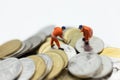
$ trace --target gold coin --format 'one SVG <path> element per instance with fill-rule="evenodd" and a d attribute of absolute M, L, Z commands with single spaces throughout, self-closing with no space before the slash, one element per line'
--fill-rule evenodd
<path fill-rule="evenodd" d="M 47 42 L 43 43 L 40 47 L 38 51 L 38 53 L 42 53 L 44 50 L 44 48 L 45 50 L 47 46 L 50 46 L 50 42 Z"/>
<path fill-rule="evenodd" d="M 66 39 L 68 44 L 72 46 L 73 47 L 75 47 L 75 45 L 78 39 L 82 37 L 83 34 L 81 33 L 79 29 L 75 28 L 71 28 L 69 29 L 65 32 L 63 37 L 65 38 L 63 39 Z"/>
<path fill-rule="evenodd" d="M 105 55 L 109 57 L 120 58 L 120 48 L 106 47 L 108 48 L 104 48 L 103 53 L 102 51 L 101 55 Z"/>
<path fill-rule="evenodd" d="M 5 43 L 0 46 L 0 58 L 2 58 L 6 56 L 14 53 L 20 49 L 22 45 L 22 42 L 20 40 L 16 39 L 12 40 L 11 40 Z"/>
<path fill-rule="evenodd" d="M 38 51 L 38 53 L 43 53 L 49 50 L 50 48 L 51 50 L 50 40 L 47 41 L 41 45 Z M 61 40 L 60 42 L 59 40 L 60 44 L 64 44 Z M 55 44 L 55 46 L 56 46 L 56 45 Z"/>
<path fill-rule="evenodd" d="M 38 79 L 42 80 L 40 78 L 43 76 L 46 70 L 46 65 L 44 61 L 41 57 L 36 55 L 32 55 L 32 56 L 27 57 L 30 58 L 34 61 L 35 65 L 35 69 L 36 69 L 34 74 L 32 78 L 29 80 L 40 80 Z"/>
<path fill-rule="evenodd" d="M 61 74 L 57 76 L 55 80 L 82 80 L 80 79 L 76 77 L 75 77 L 69 73 L 65 68 L 61 73 Z"/>
<path fill-rule="evenodd" d="M 55 49 L 51 49 L 43 53 L 52 52 L 53 52 L 60 55 L 63 59 L 64 63 L 64 68 L 67 66 L 68 62 L 68 58 L 65 52 L 61 50 Z"/>
<path fill-rule="evenodd" d="M 47 52 L 49 53 L 44 53 L 47 54 L 49 57 L 50 55 L 50 57 L 53 61 L 53 67 L 50 73 L 46 76 L 45 80 L 53 80 L 59 73 L 60 75 L 60 73 L 62 70 L 64 66 L 64 62 L 61 56 L 60 55 L 53 52 Z"/>

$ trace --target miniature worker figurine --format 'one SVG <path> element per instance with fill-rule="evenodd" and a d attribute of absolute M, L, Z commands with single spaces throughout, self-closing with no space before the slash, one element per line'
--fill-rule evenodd
<path fill-rule="evenodd" d="M 64 26 L 61 27 L 63 28 L 59 27 L 55 27 L 51 35 L 51 47 L 52 49 L 54 45 L 53 42 L 55 42 L 58 48 L 58 49 L 63 50 L 64 50 L 64 49 L 60 47 L 60 44 L 57 37 L 59 36 L 65 43 L 65 39 L 63 39 L 63 30 L 65 30 L 67 28 Z"/>
<path fill-rule="evenodd" d="M 83 31 L 83 40 L 85 44 L 85 45 L 89 45 L 89 40 L 93 35 L 93 31 L 90 27 L 83 25 L 79 25 L 79 29 L 80 29 L 82 33 Z"/>

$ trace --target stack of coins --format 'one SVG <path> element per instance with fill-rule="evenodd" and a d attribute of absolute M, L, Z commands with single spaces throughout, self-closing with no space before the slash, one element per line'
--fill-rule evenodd
<path fill-rule="evenodd" d="M 55 25 L 51 25 L 47 27 L 46 27 L 38 32 L 27 39 L 23 41 L 16 39 L 10 40 L 0 45 L 0 80 L 119 80 L 120 66 L 120 49 L 118 48 L 109 47 L 105 48 L 104 46 L 104 42 L 99 38 L 94 36 L 89 40 L 89 43 L 91 48 L 90 52 L 85 50 L 89 47 L 85 46 L 83 40 L 82 42 L 83 34 L 79 29 L 78 29 L 74 27 L 69 27 L 65 30 L 63 34 L 63 38 L 68 42 L 64 43 L 61 39 L 59 40 L 61 48 L 65 49 L 63 50 L 59 50 L 57 46 L 55 45 L 52 49 L 50 43 L 51 38 L 50 35 Z"/>

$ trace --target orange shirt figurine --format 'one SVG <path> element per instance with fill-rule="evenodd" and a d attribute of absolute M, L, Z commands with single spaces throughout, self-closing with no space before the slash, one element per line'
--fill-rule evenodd
<path fill-rule="evenodd" d="M 93 35 L 93 31 L 90 27 L 83 25 L 79 25 L 79 29 L 80 29 L 82 33 L 83 31 L 83 40 L 85 43 L 85 45 L 89 45 L 89 40 Z"/>
<path fill-rule="evenodd" d="M 53 42 L 55 42 L 58 48 L 58 49 L 63 50 L 64 50 L 64 49 L 60 47 L 60 44 L 57 38 L 58 36 L 63 39 L 64 42 L 65 40 L 64 41 L 62 34 L 63 36 L 63 30 L 65 30 L 67 28 L 64 26 L 61 27 L 63 28 L 59 27 L 55 27 L 51 35 L 51 47 L 52 49 L 54 45 Z"/>

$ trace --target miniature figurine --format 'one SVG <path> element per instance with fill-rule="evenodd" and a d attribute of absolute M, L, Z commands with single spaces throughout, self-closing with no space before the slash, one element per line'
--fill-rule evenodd
<path fill-rule="evenodd" d="M 83 25 L 79 25 L 79 29 L 80 29 L 82 33 L 83 31 L 83 39 L 82 40 L 84 41 L 85 45 L 89 45 L 89 40 L 93 35 L 93 31 L 90 27 Z"/>
<path fill-rule="evenodd" d="M 67 28 L 64 26 L 61 27 L 63 28 L 59 27 L 55 27 L 51 35 L 51 47 L 52 49 L 54 45 L 53 42 L 55 42 L 58 48 L 58 49 L 63 50 L 65 49 L 61 48 L 57 37 L 59 36 L 65 43 L 66 41 L 63 37 L 63 30 L 65 30 Z"/>

